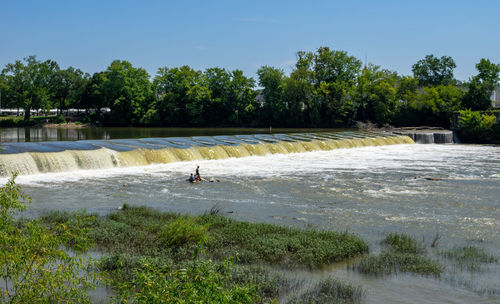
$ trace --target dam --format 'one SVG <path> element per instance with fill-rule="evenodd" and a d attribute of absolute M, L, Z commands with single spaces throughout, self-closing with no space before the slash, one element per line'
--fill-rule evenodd
<path fill-rule="evenodd" d="M 230 135 L 154 138 L 98 140 L 62 141 L 48 142 L 24 142 L 4 143 L 0 152 L 0 175 L 5 177 L 14 174 L 25 175 L 95 169 L 102 169 L 143 166 L 184 161 L 205 160 L 215 160 L 253 156 L 263 156 L 273 154 L 283 154 L 374 146 L 401 144 L 413 144 L 414 142 L 409 136 L 399 135 L 383 132 L 363 132 L 343 131 L 341 132 L 326 132 L 275 134 Z"/>
<path fill-rule="evenodd" d="M 5 183 L 12 172 L 19 172 L 16 182 L 33 201 L 22 215 L 36 218 L 50 211 L 75 211 L 85 209 L 88 213 L 106 215 L 116 211 L 123 204 L 152 207 L 157 210 L 185 214 L 203 214 L 216 205 L 227 218 L 297 227 L 314 227 L 318 229 L 352 232 L 367 240 L 375 252 L 382 250 L 381 240 L 390 232 L 405 233 L 425 242 L 433 259 L 441 259 L 439 252 L 456 247 L 479 246 L 492 253 L 500 252 L 499 216 L 500 156 L 499 146 L 448 144 L 416 144 L 409 137 L 378 131 L 327 130 L 285 131 L 264 134 L 266 129 L 246 135 L 238 130 L 232 134 L 181 134 L 177 135 L 149 134 L 140 138 L 86 138 L 82 140 L 61 139 L 2 143 L 0 155 L 1 183 Z M 374 278 L 355 273 L 343 264 L 309 275 L 315 277 L 333 275 L 342 280 L 348 280 L 367 288 L 367 303 L 414 302 L 499 303 L 500 263 L 488 265 L 484 272 L 471 273 L 446 263 L 447 271 L 441 279 L 400 274 L 392 277 Z M 202 177 L 214 177 L 222 182 L 190 184 L 185 180 L 199 164 Z M 435 251 L 429 246 L 438 231 L 441 237 Z"/>

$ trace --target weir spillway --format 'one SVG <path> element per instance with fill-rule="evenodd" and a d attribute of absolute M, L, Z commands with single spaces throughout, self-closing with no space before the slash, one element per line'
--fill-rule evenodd
<path fill-rule="evenodd" d="M 15 173 L 22 175 L 29 175 L 54 172 L 63 172 L 79 170 L 102 169 L 121 167 L 143 166 L 183 161 L 222 159 L 234 157 L 264 156 L 270 154 L 283 154 L 373 146 L 401 144 L 414 144 L 413 140 L 407 136 L 378 132 L 345 132 L 324 132 L 308 133 L 213 136 L 180 137 L 100 140 L 6 143 L 2 144 L 0 154 L 0 176 L 9 176 Z"/>

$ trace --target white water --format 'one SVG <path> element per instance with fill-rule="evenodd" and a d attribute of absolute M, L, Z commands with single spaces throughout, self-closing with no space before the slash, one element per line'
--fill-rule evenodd
<path fill-rule="evenodd" d="M 35 216 L 50 209 L 69 210 L 85 209 L 89 212 L 106 213 L 111 212 L 124 203 L 150 206 L 166 211 L 196 213 L 202 213 L 216 204 L 229 216 L 238 219 L 269 222 L 300 227 L 310 225 L 325 229 L 346 230 L 359 234 L 370 242 L 375 252 L 386 232 L 408 232 L 429 245 L 437 231 L 441 236 L 438 249 L 446 249 L 456 245 L 473 245 L 483 247 L 500 257 L 500 148 L 491 146 L 441 145 L 392 145 L 311 152 L 173 163 L 145 166 L 19 176 L 16 180 L 34 200 L 27 213 Z M 381 279 L 375 279 L 347 271 L 342 267 L 325 272 L 362 284 L 367 290 L 369 303 L 431 303 L 435 302 L 454 303 L 498 303 L 500 299 L 500 266 L 495 264 L 489 266 L 486 272 L 477 274 L 458 273 L 459 283 L 451 283 L 445 274 L 441 280 L 403 275 Z M 189 184 L 185 180 L 196 165 L 200 165 L 202 176 L 220 179 L 220 183 Z M 428 180 L 424 177 L 433 177 L 441 180 Z"/>

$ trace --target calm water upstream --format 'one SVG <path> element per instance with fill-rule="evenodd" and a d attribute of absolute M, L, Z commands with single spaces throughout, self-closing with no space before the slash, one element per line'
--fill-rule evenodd
<path fill-rule="evenodd" d="M 216 205 L 228 216 L 236 219 L 301 227 L 312 226 L 323 229 L 346 230 L 358 234 L 370 242 L 372 251 L 380 250 L 380 242 L 388 232 L 406 232 L 424 241 L 429 246 L 437 232 L 441 236 L 437 249 L 447 249 L 457 245 L 471 245 L 483 247 L 490 253 L 500 256 L 500 147 L 472 145 L 412 145 L 404 144 L 261 156 L 255 156 L 217 160 L 201 160 L 154 165 L 100 170 L 88 170 L 20 176 L 16 180 L 34 200 L 26 212 L 29 216 L 36 216 L 48 210 L 81 210 L 103 214 L 115 211 L 121 204 L 146 205 L 165 211 L 199 214 Z M 331 275 L 362 285 L 367 290 L 367 303 L 500 303 L 500 264 L 489 264 L 483 273 L 471 273 L 448 266 L 447 271 L 440 279 L 409 275 L 401 275 L 378 278 L 369 277 L 349 270 L 346 264 L 307 274 L 311 279 Z M 185 180 L 198 164 L 202 176 L 218 178 L 220 183 L 189 184 Z M 430 254 L 437 258 L 436 252 L 430 249 Z M 424 177 L 432 177 L 439 180 L 428 180 Z"/>

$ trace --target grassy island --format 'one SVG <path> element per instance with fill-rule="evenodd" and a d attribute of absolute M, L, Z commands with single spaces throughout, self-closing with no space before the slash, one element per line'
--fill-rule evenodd
<path fill-rule="evenodd" d="M 364 294 L 361 288 L 330 278 L 318 282 L 312 287 L 303 280 L 286 276 L 286 271 L 299 269 L 314 269 L 364 254 L 368 252 L 368 244 L 357 236 L 344 232 L 321 231 L 310 229 L 301 229 L 258 223 L 252 223 L 233 220 L 218 214 L 214 211 L 197 216 L 189 216 L 171 213 L 163 213 L 147 207 L 132 207 L 124 205 L 123 209 L 106 216 L 98 216 L 78 213 L 52 212 L 40 217 L 40 223 L 50 231 L 58 231 L 59 227 L 66 227 L 69 236 L 66 240 L 68 248 L 98 251 L 103 256 L 92 264 L 91 271 L 97 273 L 101 281 L 110 286 L 115 294 L 114 300 L 120 302 L 177 303 L 276 303 L 280 301 L 290 303 L 318 303 L 323 302 L 358 303 Z"/>

